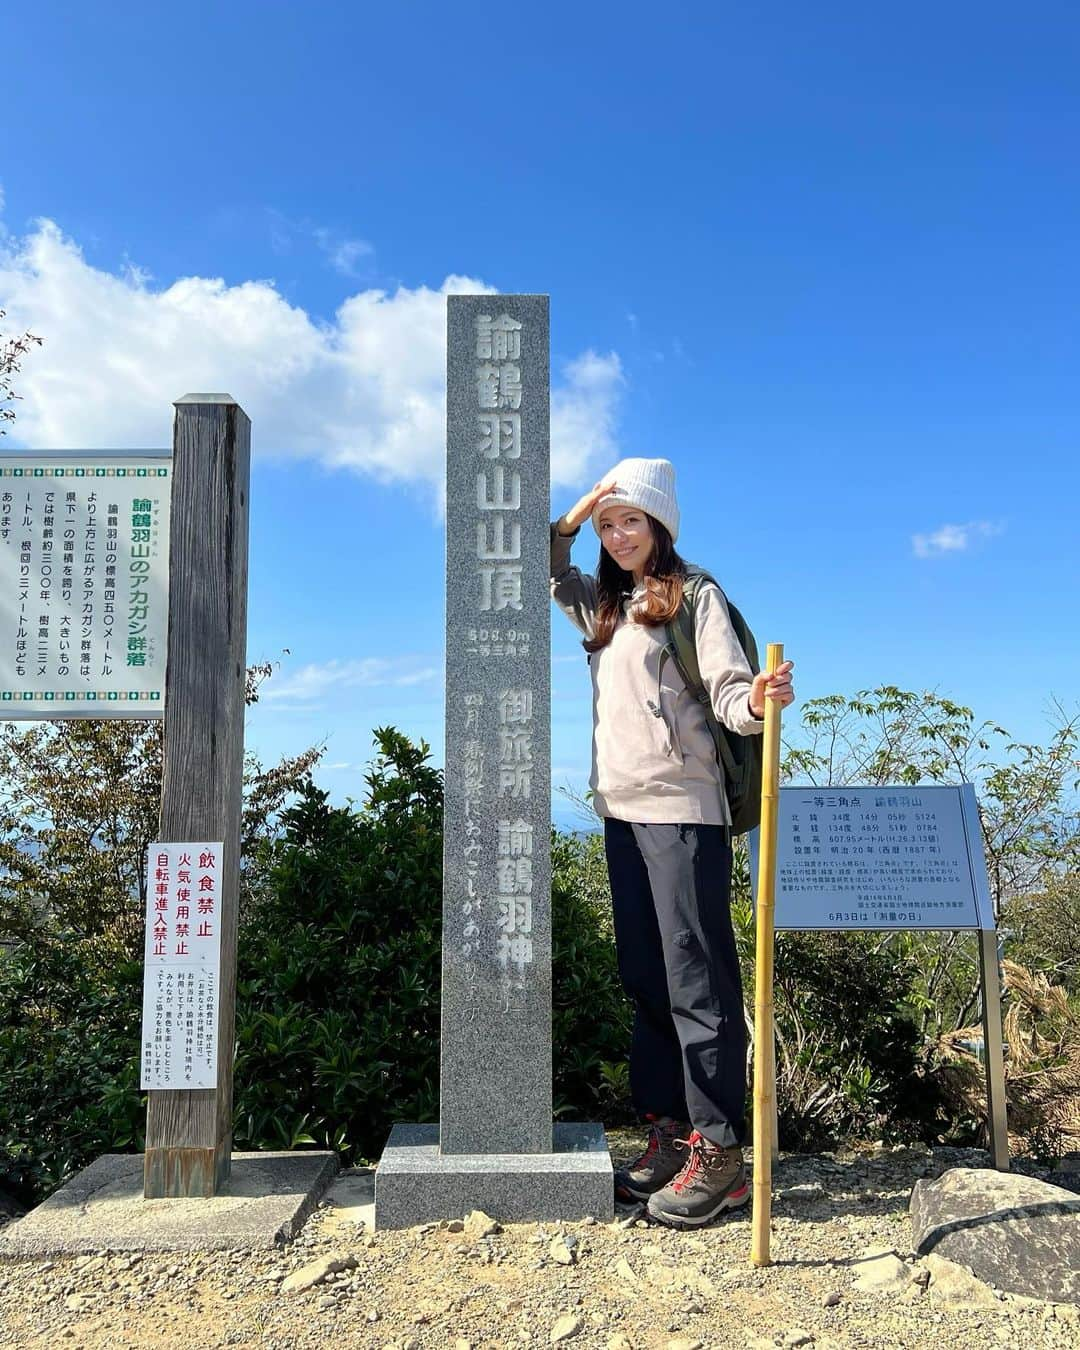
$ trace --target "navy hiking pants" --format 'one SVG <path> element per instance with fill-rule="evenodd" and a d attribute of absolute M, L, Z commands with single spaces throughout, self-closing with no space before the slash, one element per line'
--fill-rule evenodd
<path fill-rule="evenodd" d="M 636 1010 L 629 1068 L 632 1100 L 640 1114 L 666 1115 L 689 1122 L 709 1140 L 726 1147 L 742 1143 L 745 1135 L 746 1039 L 740 974 L 730 914 L 732 852 L 727 828 L 717 825 L 638 824 L 605 817 L 605 846 L 612 892 L 618 964 L 622 983 Z"/>

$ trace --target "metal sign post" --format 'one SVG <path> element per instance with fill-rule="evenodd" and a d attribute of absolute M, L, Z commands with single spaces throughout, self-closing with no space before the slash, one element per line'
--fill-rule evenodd
<path fill-rule="evenodd" d="M 1000 990 L 999 957 L 996 932 L 993 928 L 979 931 L 980 982 L 984 1039 L 984 1065 L 991 1146 L 994 1168 L 1008 1172 L 1010 1165 L 1008 1137 Z"/>

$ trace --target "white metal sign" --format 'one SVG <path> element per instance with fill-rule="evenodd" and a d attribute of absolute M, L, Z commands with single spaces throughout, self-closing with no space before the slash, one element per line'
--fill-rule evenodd
<path fill-rule="evenodd" d="M 822 788 L 786 786 L 780 789 L 774 926 L 778 929 L 832 930 L 917 929 L 994 929 L 994 922 L 974 787 L 950 786 Z M 752 875 L 756 886 L 757 831 L 751 835 Z"/>
<path fill-rule="evenodd" d="M 220 987 L 220 879 L 223 844 L 215 843 L 153 843 L 148 850 L 146 931 L 141 1069 L 142 1089 L 213 1088 L 217 1087 L 217 1042 Z"/>
<path fill-rule="evenodd" d="M 162 716 L 167 649 L 169 537 L 172 471 L 170 455 L 160 452 L 40 452 L 0 457 L 0 718 L 115 717 L 153 718 Z"/>

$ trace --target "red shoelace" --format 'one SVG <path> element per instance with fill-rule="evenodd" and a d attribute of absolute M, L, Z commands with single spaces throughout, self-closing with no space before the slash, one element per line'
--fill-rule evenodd
<path fill-rule="evenodd" d="M 636 1170 L 644 1165 L 659 1151 L 661 1134 L 661 1129 L 658 1123 L 654 1122 L 649 1125 L 649 1132 L 644 1152 L 630 1164 L 630 1171 Z"/>
<path fill-rule="evenodd" d="M 697 1130 L 693 1130 L 687 1140 L 673 1140 L 677 1146 L 689 1148 L 690 1154 L 687 1162 L 672 1183 L 672 1189 L 677 1193 L 689 1187 L 694 1180 L 704 1172 L 704 1156 L 712 1147 Z"/>

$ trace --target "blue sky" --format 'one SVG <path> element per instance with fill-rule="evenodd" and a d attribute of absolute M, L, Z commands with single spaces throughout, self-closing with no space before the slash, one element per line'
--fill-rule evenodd
<path fill-rule="evenodd" d="M 514 11 L 436 4 L 63 5 L 42 0 L 8 22 L 0 63 L 8 112 L 0 148 L 0 307 L 47 340 L 25 363 L 13 447 L 166 446 L 172 399 L 193 389 L 228 389 L 254 419 L 249 658 L 282 661 L 249 723 L 249 742 L 266 758 L 326 738 L 324 784 L 358 797 L 373 726 L 390 721 L 441 751 L 442 569 L 440 490 L 443 292 L 478 286 L 552 295 L 554 505 L 561 509 L 622 454 L 663 454 L 676 462 L 683 509 L 682 553 L 717 573 L 764 640 L 785 641 L 802 698 L 888 683 L 943 691 L 1028 739 L 1045 735 L 1051 696 L 1077 707 L 1078 175 L 1080 15 L 1068 4 L 734 5 L 551 4 Z M 554 615 L 553 776 L 583 788 L 589 759 L 588 679 L 572 631 Z"/>

